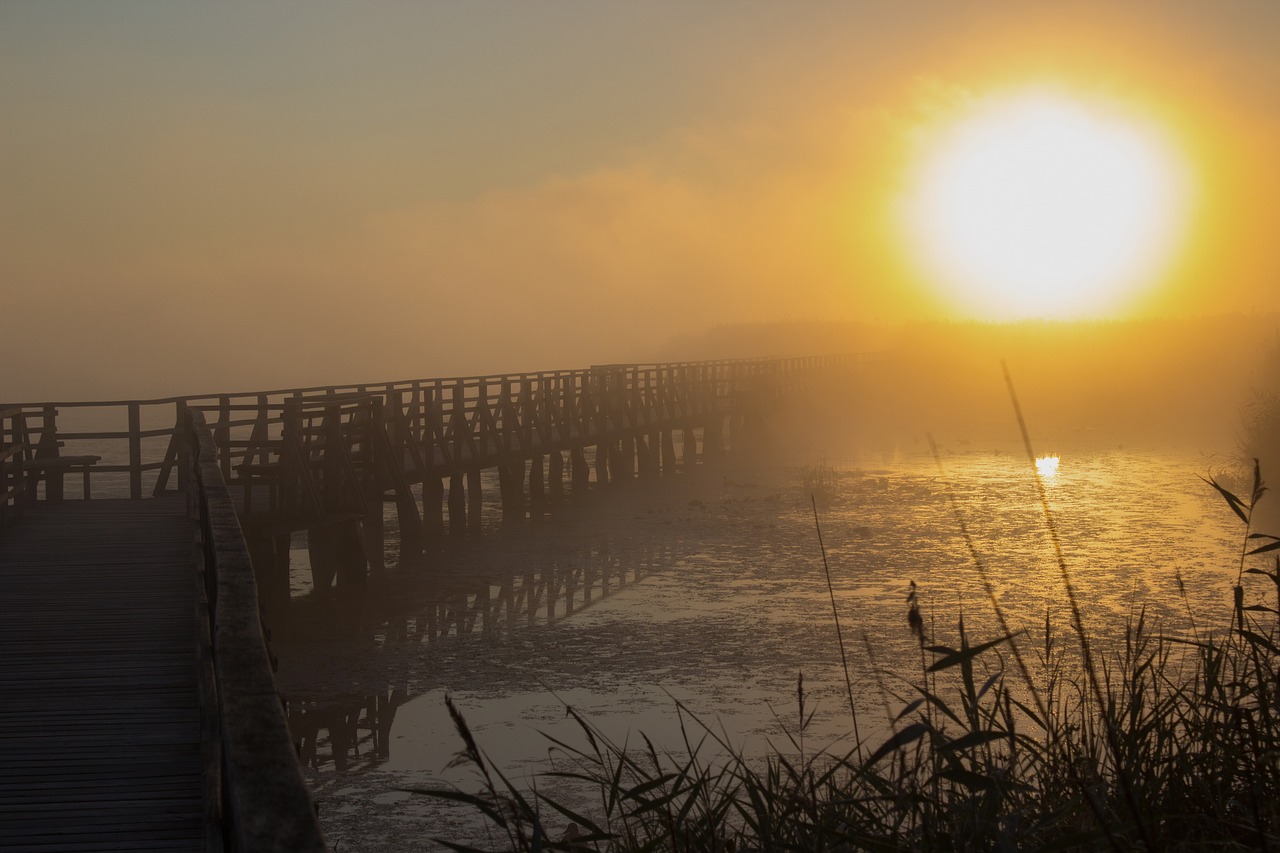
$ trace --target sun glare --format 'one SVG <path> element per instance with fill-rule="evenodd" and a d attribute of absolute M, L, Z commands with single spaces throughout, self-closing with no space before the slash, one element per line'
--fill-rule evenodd
<path fill-rule="evenodd" d="M 982 100 L 936 137 L 920 161 L 906 207 L 907 227 L 918 262 L 962 313 L 981 319 L 1101 317 L 1116 310 L 1151 284 L 1172 254 L 1185 219 L 1186 171 L 1164 134 L 1105 105 L 1054 92 L 1032 91 Z"/>

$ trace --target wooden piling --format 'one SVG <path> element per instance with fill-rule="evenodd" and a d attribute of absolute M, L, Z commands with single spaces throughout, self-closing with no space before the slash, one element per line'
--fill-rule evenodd
<path fill-rule="evenodd" d="M 703 429 L 703 456 L 705 462 L 717 462 L 723 460 L 725 452 L 723 432 L 723 418 L 717 413 L 712 416 Z"/>
<path fill-rule="evenodd" d="M 504 524 L 512 524 L 523 521 L 525 516 L 524 481 L 524 467 L 523 462 L 513 462 L 498 468 L 503 520 Z"/>
<path fill-rule="evenodd" d="M 698 454 L 697 449 L 697 438 L 695 429 L 687 425 L 682 432 L 682 465 L 684 470 L 691 470 L 696 466 Z"/>
<path fill-rule="evenodd" d="M 467 527 L 477 536 L 481 531 L 483 507 L 483 500 L 481 478 L 481 472 L 478 467 L 467 471 Z"/>
<path fill-rule="evenodd" d="M 375 571 L 385 571 L 384 527 L 385 521 L 381 499 L 369 503 L 359 525 L 360 538 L 363 552 L 369 569 Z M 419 550 L 421 549 L 421 542 L 417 532 L 421 524 L 415 520 L 409 530 L 409 549 L 411 550 L 415 541 Z M 405 549 L 404 531 L 402 531 L 402 553 Z"/>
<path fill-rule="evenodd" d="M 647 479 L 652 476 L 650 456 L 646 437 L 642 436 L 636 436 L 633 440 L 632 448 L 635 455 L 635 463 L 637 474 L 641 479 Z"/>
<path fill-rule="evenodd" d="M 588 486 L 590 477 L 584 447 L 576 445 L 570 450 L 571 464 L 571 488 L 575 497 L 584 497 Z"/>
<path fill-rule="evenodd" d="M 273 614 L 272 623 L 279 630 L 287 620 L 283 619 L 291 599 L 290 556 L 290 535 L 286 532 L 274 531 L 270 529 L 254 530 L 245 530 L 245 537 L 262 607 L 265 612 Z"/>
<path fill-rule="evenodd" d="M 564 485 L 563 478 L 564 460 L 562 452 L 557 449 L 551 451 L 548 455 L 547 489 L 549 497 L 556 498 L 563 496 Z"/>
<path fill-rule="evenodd" d="M 636 475 L 637 453 L 636 447 L 637 438 L 633 432 L 627 432 L 620 441 L 619 467 L 622 480 L 630 480 Z"/>
<path fill-rule="evenodd" d="M 677 467 L 677 459 L 674 444 L 674 440 L 673 436 L 674 430 L 670 429 L 661 430 L 661 452 L 662 456 L 661 467 L 663 476 L 669 475 L 675 472 Z"/>
<path fill-rule="evenodd" d="M 461 472 L 456 470 L 449 476 L 448 505 L 449 533 L 453 536 L 461 536 L 465 534 L 467 525 L 466 516 L 466 498 L 463 483 L 463 477 Z"/>
<path fill-rule="evenodd" d="M 443 535 L 445 527 L 442 504 L 444 493 L 443 478 L 429 474 L 422 482 L 423 526 L 424 537 L 428 541 L 436 541 Z"/>
<path fill-rule="evenodd" d="M 544 458 L 541 454 L 537 454 L 530 460 L 529 475 L 529 497 L 530 517 L 535 520 L 540 520 L 546 508 L 546 499 L 544 487 Z"/>
<path fill-rule="evenodd" d="M 598 487 L 603 487 L 609 483 L 609 470 L 608 466 L 609 450 L 609 444 L 602 442 L 597 444 L 595 448 L 594 465 L 596 473 L 596 482 Z"/>
<path fill-rule="evenodd" d="M 308 550 L 314 585 L 317 593 L 324 594 L 333 586 L 335 579 L 340 588 L 363 583 L 367 578 L 367 566 L 364 547 L 357 522 L 352 518 L 313 527 L 308 530 Z"/>

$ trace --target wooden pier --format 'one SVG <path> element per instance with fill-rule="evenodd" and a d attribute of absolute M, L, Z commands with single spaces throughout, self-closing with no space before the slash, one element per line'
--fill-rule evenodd
<path fill-rule="evenodd" d="M 770 416 L 797 398 L 846 393 L 863 364 L 857 356 L 591 367 L 577 370 L 130 401 L 35 403 L 0 407 L 0 850 L 229 849 L 323 850 L 272 676 L 261 614 L 288 602 L 290 537 L 306 530 L 315 589 L 360 582 L 384 555 L 384 505 L 393 505 L 401 549 L 423 566 L 440 538 L 478 536 L 486 530 L 485 483 L 496 481 L 501 524 L 535 522 L 567 500 L 581 501 L 594 489 L 663 477 L 744 449 L 768 432 Z M 533 617 L 543 597 L 554 615 L 552 589 L 526 577 L 480 614 Z"/>
<path fill-rule="evenodd" d="M 565 499 L 581 500 L 593 489 L 664 477 L 763 443 L 773 417 L 790 402 L 845 394 L 864 369 L 865 355 L 639 365 L 597 365 L 587 369 L 306 388 L 141 401 L 65 402 L 20 405 L 7 442 L 33 448 L 8 481 L 37 477 L 49 500 L 105 494 L 140 499 L 182 488 L 177 428 L 186 411 L 200 411 L 213 433 L 220 471 L 235 501 L 263 595 L 271 606 L 288 598 L 290 540 L 294 532 L 307 530 L 315 588 L 361 582 L 367 569 L 379 567 L 384 551 L 383 504 L 394 504 L 400 549 L 420 555 L 442 539 L 480 535 L 486 529 L 486 509 L 495 497 L 502 525 L 538 521 Z M 67 428 L 58 418 L 91 422 L 96 428 Z M 110 415 L 119 426 L 104 430 L 97 422 Z M 0 494 L 4 488 L 5 460 L 0 452 Z M 7 508 L 0 500 L 0 527 Z"/>

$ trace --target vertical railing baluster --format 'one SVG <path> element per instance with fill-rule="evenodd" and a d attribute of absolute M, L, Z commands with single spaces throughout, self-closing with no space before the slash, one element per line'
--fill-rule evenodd
<path fill-rule="evenodd" d="M 130 499 L 139 501 L 142 497 L 142 463 L 140 403 L 131 401 L 128 406 L 129 436 L 129 459 Z"/>
<path fill-rule="evenodd" d="M 230 440 L 231 398 L 224 395 L 219 398 L 219 420 L 213 432 L 217 454 L 220 458 L 224 482 L 231 483 L 231 460 L 228 448 Z"/>

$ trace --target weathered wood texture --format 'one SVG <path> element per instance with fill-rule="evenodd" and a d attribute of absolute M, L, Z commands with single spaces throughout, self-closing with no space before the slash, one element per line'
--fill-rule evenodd
<path fill-rule="evenodd" d="M 0 850 L 204 850 L 200 714 L 195 661 L 196 631 L 191 528 L 183 498 L 167 497 L 145 502 L 110 500 L 32 506 L 0 547 Z"/>
<path fill-rule="evenodd" d="M 217 791 L 223 838 L 231 850 L 321 853 L 326 850 L 294 750 L 263 637 L 254 571 L 233 503 L 221 475 L 211 435 L 200 412 L 189 409 L 184 432 L 190 437 L 183 450 L 188 463 L 193 515 L 199 519 L 196 553 L 212 630 L 212 662 L 216 695 L 217 760 L 208 772 Z"/>

